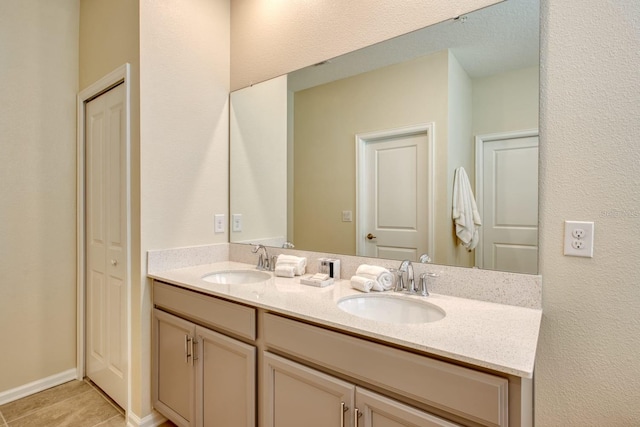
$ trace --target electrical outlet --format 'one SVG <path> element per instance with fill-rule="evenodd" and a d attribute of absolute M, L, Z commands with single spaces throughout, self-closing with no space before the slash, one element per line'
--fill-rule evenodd
<path fill-rule="evenodd" d="M 232 231 L 235 232 L 241 232 L 242 230 L 242 214 L 232 214 Z"/>
<path fill-rule="evenodd" d="M 583 239 L 585 236 L 585 230 L 581 228 L 574 228 L 572 232 L 572 236 L 576 239 Z"/>
<path fill-rule="evenodd" d="M 585 245 L 584 241 L 580 239 L 574 239 L 571 244 L 574 249 L 584 249 Z"/>
<path fill-rule="evenodd" d="M 565 221 L 564 244 L 564 255 L 593 258 L 594 232 L 594 222 L 576 221 Z"/>
<path fill-rule="evenodd" d="M 225 219 L 225 215 L 223 214 L 215 214 L 214 217 L 214 232 L 217 233 L 223 233 L 225 230 L 225 225 L 224 223 Z"/>

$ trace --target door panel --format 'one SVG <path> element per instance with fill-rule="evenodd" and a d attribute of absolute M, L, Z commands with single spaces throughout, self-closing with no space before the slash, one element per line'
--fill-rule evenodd
<path fill-rule="evenodd" d="M 256 371 L 256 351 L 254 347 L 210 330 L 198 326 L 196 332 L 198 339 L 198 373 L 196 377 L 196 383 L 197 397 L 202 413 L 197 416 L 197 425 L 207 427 L 229 426 L 240 427 L 252 427 L 256 425 L 256 403 L 255 399 L 256 387 L 255 375 Z"/>
<path fill-rule="evenodd" d="M 482 166 L 481 179 L 482 187 L 478 193 L 482 195 L 482 215 L 483 225 L 480 230 L 482 238 L 481 259 L 478 266 L 488 269 L 537 274 L 538 267 L 538 136 L 505 136 L 495 135 L 482 143 Z"/>
<path fill-rule="evenodd" d="M 431 171 L 432 155 L 431 128 L 427 126 L 393 130 L 372 134 L 358 135 L 363 157 L 358 166 L 359 172 L 359 216 L 359 255 L 382 257 L 401 260 L 406 259 L 416 261 L 419 254 L 428 252 L 432 246 L 430 232 L 433 221 L 430 210 L 432 192 Z M 376 237 L 370 238 L 363 237 L 369 235 Z"/>
<path fill-rule="evenodd" d="M 263 392 L 265 421 L 264 426 L 269 427 L 315 427 L 340 426 L 342 416 L 346 427 L 351 424 L 348 420 L 354 406 L 354 386 L 346 382 L 269 353 L 265 353 L 263 357 L 265 382 L 265 388 Z"/>
<path fill-rule="evenodd" d="M 119 85 L 86 104 L 85 143 L 86 148 L 85 203 L 87 282 L 86 321 L 86 375 L 122 407 L 127 408 L 127 312 L 127 216 L 126 165 L 125 92 L 124 85 Z"/>
<path fill-rule="evenodd" d="M 358 427 L 460 427 L 460 426 L 420 410 L 361 388 L 357 388 L 356 393 L 356 402 L 358 407 L 362 414 L 358 423 Z"/>
<path fill-rule="evenodd" d="M 185 320 L 161 311 L 154 308 L 153 330 L 154 334 L 154 376 L 153 405 L 158 408 L 175 423 L 182 427 L 190 427 L 195 426 L 195 372 L 192 356 L 187 357 L 191 350 L 189 339 L 195 337 L 195 325 Z"/>

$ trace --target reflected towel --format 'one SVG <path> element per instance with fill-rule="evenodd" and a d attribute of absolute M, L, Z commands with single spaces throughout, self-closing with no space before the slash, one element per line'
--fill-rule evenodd
<path fill-rule="evenodd" d="M 374 285 L 375 280 L 359 276 L 352 276 L 350 280 L 351 287 L 357 290 L 364 292 L 370 292 Z"/>
<path fill-rule="evenodd" d="M 304 257 L 299 257 L 291 255 L 280 254 L 277 259 L 276 264 L 276 268 L 279 266 L 291 266 L 295 268 L 295 275 L 299 276 L 304 275 L 306 271 L 306 267 L 307 259 Z"/>
<path fill-rule="evenodd" d="M 479 238 L 478 229 L 481 225 L 481 221 L 468 177 L 463 167 L 459 167 L 455 172 L 454 181 L 452 218 L 455 224 L 456 234 L 462 245 L 466 247 L 469 252 L 476 247 Z"/>
<path fill-rule="evenodd" d="M 392 273 L 387 269 L 383 267 L 363 264 L 358 267 L 355 275 L 365 278 L 371 279 L 375 281 L 372 290 L 377 291 L 384 291 L 389 290 L 393 288 L 393 281 L 394 279 Z"/>

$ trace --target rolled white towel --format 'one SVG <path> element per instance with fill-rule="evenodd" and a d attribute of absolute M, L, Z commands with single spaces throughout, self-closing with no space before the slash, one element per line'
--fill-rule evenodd
<path fill-rule="evenodd" d="M 359 276 L 352 276 L 350 280 L 351 287 L 357 290 L 364 292 L 370 292 L 374 285 L 376 281 L 374 280 Z"/>
<path fill-rule="evenodd" d="M 356 276 L 359 276 L 372 279 L 376 281 L 376 283 L 373 288 L 373 290 L 380 291 L 384 291 L 389 290 L 393 288 L 393 281 L 394 279 L 392 273 L 387 269 L 383 267 L 363 264 L 358 267 L 356 272 Z"/>
<path fill-rule="evenodd" d="M 295 276 L 295 267 L 292 265 L 284 265 L 276 264 L 274 271 L 274 274 L 279 277 L 283 277 L 292 278 Z"/>
<path fill-rule="evenodd" d="M 306 270 L 306 265 L 307 261 L 305 257 L 299 257 L 291 255 L 280 254 L 277 259 L 276 264 L 276 268 L 280 265 L 287 266 L 291 266 L 295 267 L 295 275 L 301 276 L 305 274 Z"/>

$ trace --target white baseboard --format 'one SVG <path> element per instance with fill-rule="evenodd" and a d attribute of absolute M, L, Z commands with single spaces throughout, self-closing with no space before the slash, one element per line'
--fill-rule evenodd
<path fill-rule="evenodd" d="M 148 415 L 141 419 L 135 414 L 129 411 L 127 413 L 127 427 L 155 427 L 160 425 L 166 421 L 167 419 L 157 411 L 153 410 L 152 409 L 152 413 Z"/>
<path fill-rule="evenodd" d="M 76 367 L 63 372 L 14 388 L 0 393 L 0 405 L 2 405 L 53 387 L 67 382 L 73 380 L 77 379 L 77 372 Z"/>

